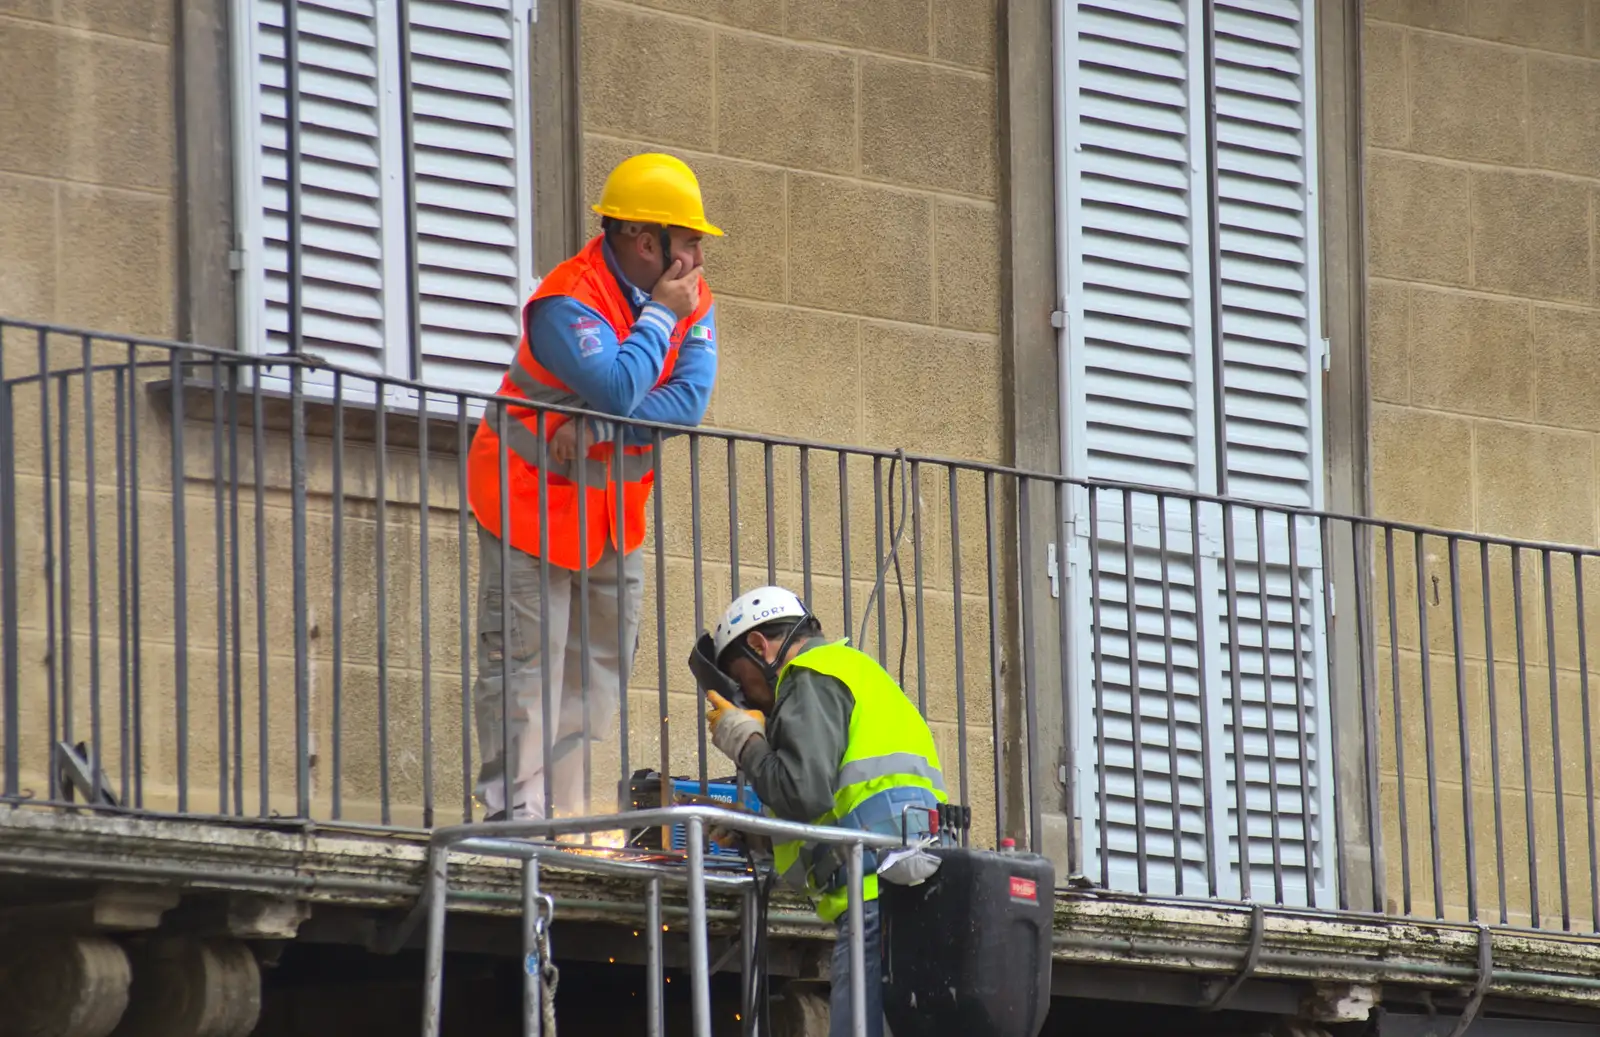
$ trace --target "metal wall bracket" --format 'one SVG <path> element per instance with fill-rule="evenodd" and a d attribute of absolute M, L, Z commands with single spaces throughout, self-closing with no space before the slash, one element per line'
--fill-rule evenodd
<path fill-rule="evenodd" d="M 95 768 L 90 758 L 91 754 L 87 742 L 80 742 L 73 746 L 59 740 L 55 746 L 55 759 L 61 784 L 71 796 L 74 791 L 90 804 L 104 806 L 117 806 L 118 802 L 112 791 L 110 780 L 103 769 Z M 94 792 L 98 776 L 98 797 Z"/>

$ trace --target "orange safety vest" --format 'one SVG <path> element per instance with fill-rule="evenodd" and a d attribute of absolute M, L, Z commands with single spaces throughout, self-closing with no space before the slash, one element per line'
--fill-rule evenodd
<path fill-rule="evenodd" d="M 551 461 L 545 471 L 548 523 L 548 559 L 551 564 L 574 570 L 595 565 L 607 542 L 627 553 L 639 548 L 645 536 L 646 504 L 654 482 L 654 445 L 624 446 L 621 466 L 613 464 L 613 442 L 595 443 L 583 463 L 584 505 L 580 523 L 578 460 L 564 466 Z M 538 300 L 552 296 L 568 296 L 598 312 L 621 341 L 632 332 L 633 310 L 606 261 L 600 236 L 596 236 L 576 255 L 555 267 L 523 307 L 523 334 L 515 357 L 502 381 L 497 395 L 522 398 L 534 404 L 586 407 L 590 406 L 536 360 L 527 337 L 529 311 Z M 506 413 L 510 528 L 507 538 L 514 548 L 536 557 L 540 555 L 540 525 L 538 411 L 508 405 Z M 500 404 L 489 402 L 471 445 L 468 462 L 468 500 L 477 521 L 498 539 L 501 532 Z M 683 339 L 691 327 L 705 317 L 714 302 L 708 286 L 702 283 L 697 309 L 675 326 L 656 386 L 663 384 L 673 371 Z M 545 413 L 545 437 L 551 437 L 568 419 L 567 415 Z M 622 497 L 622 531 L 617 530 L 619 484 Z"/>

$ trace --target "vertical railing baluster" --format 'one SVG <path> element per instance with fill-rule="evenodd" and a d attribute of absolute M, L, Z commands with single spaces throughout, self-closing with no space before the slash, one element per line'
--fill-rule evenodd
<path fill-rule="evenodd" d="M 13 423 L 13 387 L 3 374 L 5 342 L 0 328 L 0 646 L 4 665 L 0 672 L 0 719 L 5 737 L 0 752 L 3 756 L 4 795 L 9 798 L 20 795 L 20 658 L 19 613 L 17 511 L 15 460 L 17 454 Z M 118 528 L 119 562 L 125 557 L 124 494 L 121 430 L 123 399 L 120 371 L 117 383 L 116 410 L 118 425 Z M 126 584 L 119 564 L 119 607 L 122 686 L 124 704 L 127 690 Z M 122 795 L 126 798 L 128 786 L 127 732 L 124 727 L 122 759 Z"/>
<path fill-rule="evenodd" d="M 1102 574 L 1100 552 L 1099 486 L 1091 484 L 1088 488 L 1089 558 L 1089 571 L 1087 579 L 1090 597 L 1091 627 L 1091 649 L 1095 735 L 1094 756 L 1097 802 L 1096 828 L 1098 833 L 1099 884 L 1103 889 L 1110 886 L 1110 854 L 1104 664 L 1104 621 L 1102 603 Z"/>
<path fill-rule="evenodd" d="M 1443 892 L 1437 766 L 1431 683 L 1431 644 L 1427 614 L 1425 560 L 1425 543 L 1423 533 L 1415 532 L 1413 538 L 1414 581 L 1416 594 L 1425 763 L 1428 803 L 1430 861 L 1435 917 L 1443 918 Z"/>
<path fill-rule="evenodd" d="M 1202 814 L 1204 830 L 1208 895 L 1215 898 L 1220 894 L 1217 854 L 1216 804 L 1209 772 L 1212 753 L 1210 714 L 1211 696 L 1205 692 L 1208 676 L 1208 638 L 1205 612 L 1214 606 L 1205 595 L 1203 572 L 1206 556 L 1202 549 L 1200 503 L 1197 498 L 1189 498 L 1190 549 L 1195 622 L 1198 684 L 1197 695 L 1200 714 Z"/>
<path fill-rule="evenodd" d="M 127 384 L 128 484 L 130 488 L 129 519 L 129 674 L 132 753 L 133 807 L 143 807 L 143 714 L 141 614 L 141 583 L 140 546 L 141 484 L 139 476 L 138 421 L 138 378 L 137 347 L 130 343 L 128 347 Z"/>
<path fill-rule="evenodd" d="M 1022 575 L 1020 582 L 1020 612 L 1018 620 L 1021 631 L 1025 756 L 1027 772 L 1024 778 L 1024 791 L 1027 798 L 1028 844 L 1034 853 L 1042 853 L 1042 800 L 1037 783 L 1044 770 L 1040 752 L 1037 700 L 1037 673 L 1034 618 L 1035 614 L 1032 545 L 1028 524 L 1031 518 L 1031 480 L 1019 476 L 1017 491 L 1018 510 L 1019 564 Z"/>
<path fill-rule="evenodd" d="M 1163 653 L 1169 766 L 1169 784 L 1175 895 L 1183 897 L 1185 864 L 1181 798 L 1180 750 L 1177 717 L 1178 697 L 1175 680 L 1172 599 L 1167 517 L 1168 498 L 1166 494 L 1157 494 L 1156 499 L 1158 554 L 1161 589 Z M 1062 657 L 1064 661 L 1069 657 L 1064 653 Z"/>
<path fill-rule="evenodd" d="M 430 422 L 427 390 L 418 392 L 418 494 L 419 538 L 418 542 L 420 655 L 421 741 L 423 827 L 433 828 L 435 812 L 432 678 L 430 528 L 430 486 L 431 470 L 429 436 Z"/>
<path fill-rule="evenodd" d="M 91 803 L 101 803 L 103 790 L 102 767 L 104 752 L 102 737 L 100 650 L 98 506 L 98 486 L 95 447 L 95 408 L 93 386 L 95 375 L 92 338 L 86 335 L 82 339 L 84 448 L 86 483 L 85 501 L 89 645 L 89 687 L 90 733 L 88 763 L 91 768 Z"/>
<path fill-rule="evenodd" d="M 1148 893 L 1148 837 L 1144 783 L 1143 696 L 1138 623 L 1137 584 L 1132 493 L 1125 489 L 1120 491 L 1125 598 L 1124 607 L 1127 636 L 1129 713 L 1132 759 L 1131 766 L 1134 796 L 1135 861 L 1139 893 Z"/>
<path fill-rule="evenodd" d="M 387 456 L 387 384 L 374 381 L 373 386 L 375 397 L 374 429 L 375 433 L 375 531 L 374 548 L 376 604 L 377 731 L 380 808 L 381 823 L 386 826 L 392 823 L 389 670 L 387 511 L 389 491 Z"/>
<path fill-rule="evenodd" d="M 230 720 L 228 593 L 226 514 L 226 484 L 223 473 L 224 444 L 223 435 L 223 418 L 225 402 L 222 366 L 218 357 L 213 354 L 211 364 L 213 520 L 215 548 L 214 566 L 216 579 L 215 598 L 216 624 L 218 813 L 227 814 L 230 788 L 229 762 Z"/>
<path fill-rule="evenodd" d="M 456 398 L 457 552 L 458 578 L 458 661 L 460 684 L 460 726 L 461 732 L 462 822 L 471 823 L 474 811 L 473 732 L 474 723 L 472 666 L 474 655 L 472 631 L 470 583 L 468 459 L 470 450 L 469 433 L 469 397 L 459 393 Z"/>
<path fill-rule="evenodd" d="M 1564 788 L 1561 741 L 1563 735 L 1560 718 L 1554 595 L 1551 551 L 1544 547 L 1540 552 L 1544 605 L 1545 635 L 1550 703 L 1550 728 L 1552 736 L 1552 763 L 1555 819 L 1557 846 L 1558 887 L 1563 930 L 1571 930 L 1571 915 L 1568 876 Z"/>
<path fill-rule="evenodd" d="M 45 745 L 48 799 L 56 802 L 60 796 L 59 768 L 54 765 L 54 741 L 58 737 L 59 721 L 58 693 L 61 685 L 58 672 L 59 638 L 57 602 L 55 503 L 53 496 L 53 475 L 50 384 L 50 365 L 47 333 L 41 328 L 37 334 L 39 389 L 39 445 L 42 477 L 41 492 L 43 507 L 43 559 L 47 628 L 47 650 L 45 658 L 48 741 Z M 130 370 L 134 365 L 133 352 L 130 346 Z"/>
<path fill-rule="evenodd" d="M 688 435 L 691 520 L 691 532 L 694 596 L 694 630 L 698 636 L 699 632 L 706 629 L 705 616 L 701 502 L 700 483 L 700 436 L 692 432 Z M 709 782 L 708 773 L 707 734 L 705 724 L 696 724 L 699 795 L 707 795 Z"/>
<path fill-rule="evenodd" d="M 1464 859 L 1468 916 L 1473 922 L 1478 920 L 1476 857 L 1471 746 L 1466 685 L 1466 667 L 1462 604 L 1460 590 L 1459 537 L 1452 536 L 1447 538 L 1457 705 L 1464 829 Z"/>
<path fill-rule="evenodd" d="M 1531 927 L 1540 928 L 1539 880 L 1533 778 L 1532 747 L 1525 625 L 1523 613 L 1523 583 L 1521 547 L 1513 545 L 1511 549 L 1514 625 L 1515 629 L 1519 712 L 1521 728 L 1521 750 L 1528 863 L 1529 867 L 1529 904 Z"/>
<path fill-rule="evenodd" d="M 1494 647 L 1490 546 L 1487 540 L 1479 542 L 1486 665 L 1486 692 L 1490 745 L 1490 767 L 1492 786 L 1499 921 L 1502 926 L 1508 922 L 1507 881 L 1504 854 L 1505 846 L 1501 781 L 1496 669 Z"/>
<path fill-rule="evenodd" d="M 1592 735 L 1592 719 L 1587 661 L 1587 631 L 1582 552 L 1574 551 L 1572 555 L 1575 590 L 1575 617 L 1579 672 L 1585 776 L 1584 789 L 1588 838 L 1587 843 L 1593 932 L 1600 932 L 1600 848 L 1597 844 L 1594 762 L 1595 746 Z"/>
<path fill-rule="evenodd" d="M 1409 829 L 1407 813 L 1407 797 L 1405 769 L 1404 733 L 1400 668 L 1396 574 L 1394 551 L 1394 527 L 1385 525 L 1383 529 L 1388 603 L 1390 660 L 1395 752 L 1396 756 L 1398 823 L 1401 859 L 1403 914 L 1412 914 L 1412 886 L 1410 873 Z"/>
<path fill-rule="evenodd" d="M 74 704 L 76 685 L 74 669 L 75 654 L 72 594 L 74 580 L 70 460 L 71 425 L 70 416 L 70 372 L 63 371 L 56 380 L 58 429 L 57 437 L 59 476 L 58 485 L 59 547 L 60 553 L 58 598 L 60 613 L 60 640 L 51 647 L 61 658 L 61 677 L 57 717 L 60 729 L 52 728 L 52 737 L 71 747 L 75 743 Z M 74 792 L 69 785 L 61 790 L 70 799 Z M 179 694 L 187 690 L 180 681 Z M 181 430 L 181 422 L 175 422 L 175 427 Z M 175 476 L 174 485 L 182 485 Z M 174 451 L 181 451 L 181 446 L 175 446 Z M 175 453 L 174 458 L 181 458 L 181 453 Z"/>
<path fill-rule="evenodd" d="M 991 719 L 994 750 L 994 788 L 996 799 L 996 846 L 1006 837 L 1008 815 L 1004 782 L 1005 746 L 1003 718 L 1003 697 L 1002 650 L 1000 635 L 998 584 L 999 578 L 999 563 L 997 550 L 995 485 L 993 471 L 985 470 L 984 475 L 986 566 L 990 636 Z"/>
<path fill-rule="evenodd" d="M 874 561 L 871 569 L 874 579 L 874 591 L 878 621 L 877 658 L 881 666 L 887 667 L 887 610 L 885 587 L 886 573 L 885 569 L 886 551 L 884 528 L 884 491 L 882 457 L 873 457 L 874 508 Z"/>
<path fill-rule="evenodd" d="M 950 517 L 951 551 L 951 586 L 953 598 L 953 624 L 956 718 L 957 726 L 960 803 L 970 803 L 968 787 L 969 778 L 965 675 L 962 577 L 963 561 L 961 547 L 958 483 L 958 470 L 953 466 L 946 466 Z M 962 837 L 964 846 L 970 842 L 970 832 L 964 831 Z"/>
<path fill-rule="evenodd" d="M 185 513 L 184 406 L 184 375 L 179 352 L 173 351 L 170 364 L 172 415 L 171 450 L 171 498 L 173 550 L 175 722 L 177 754 L 177 811 L 181 814 L 188 811 L 188 640 L 187 617 L 187 526 Z"/>
<path fill-rule="evenodd" d="M 331 559 L 332 574 L 331 633 L 332 638 L 331 737 L 331 768 L 330 779 L 331 817 L 336 820 L 342 817 L 343 770 L 343 638 L 344 526 L 344 452 L 345 430 L 344 375 L 335 371 L 334 380 L 331 475 L 332 483 Z"/>

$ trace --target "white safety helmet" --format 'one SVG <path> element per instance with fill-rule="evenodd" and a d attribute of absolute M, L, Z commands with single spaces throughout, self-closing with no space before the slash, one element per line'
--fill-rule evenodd
<path fill-rule="evenodd" d="M 767 624 L 784 619 L 804 620 L 811 614 L 799 597 L 787 589 L 776 586 L 763 586 L 742 594 L 730 604 L 713 630 L 713 644 L 716 658 L 720 660 L 725 649 L 750 631 Z"/>

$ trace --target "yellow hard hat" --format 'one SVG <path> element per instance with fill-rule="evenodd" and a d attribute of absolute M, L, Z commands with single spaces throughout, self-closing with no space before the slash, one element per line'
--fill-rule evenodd
<path fill-rule="evenodd" d="M 630 157 L 617 165 L 607 177 L 600 202 L 591 208 L 600 215 L 621 220 L 683 227 L 720 237 L 724 231 L 706 221 L 699 183 L 691 168 L 679 159 L 660 153 L 645 153 Z"/>

